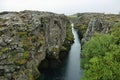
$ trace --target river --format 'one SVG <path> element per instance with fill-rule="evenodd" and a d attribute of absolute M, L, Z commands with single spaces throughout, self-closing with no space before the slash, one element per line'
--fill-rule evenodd
<path fill-rule="evenodd" d="M 74 29 L 74 25 L 72 23 L 71 27 L 72 25 L 72 32 L 74 36 L 74 43 L 73 43 L 69 52 L 68 58 L 66 60 L 63 64 L 63 65 L 59 70 L 49 71 L 45 72 L 44 77 L 44 79 L 39 79 L 42 80 L 80 80 L 82 75 L 82 70 L 80 66 L 80 62 L 81 58 L 80 56 L 81 50 L 81 46 L 77 31 L 78 30 Z"/>

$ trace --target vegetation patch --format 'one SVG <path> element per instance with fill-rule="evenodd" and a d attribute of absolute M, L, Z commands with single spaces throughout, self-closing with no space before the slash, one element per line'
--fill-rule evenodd
<path fill-rule="evenodd" d="M 72 32 L 72 27 L 69 25 L 67 28 L 66 34 L 67 32 L 66 37 L 66 41 L 70 42 L 70 43 L 74 40 Z"/>
<path fill-rule="evenodd" d="M 10 49 L 6 47 L 4 49 L 3 47 L 0 51 L 0 54 L 4 54 L 3 53 L 8 51 Z"/>
<path fill-rule="evenodd" d="M 25 51 L 22 56 L 23 59 L 27 59 L 31 56 L 30 55 L 29 51 Z"/>
<path fill-rule="evenodd" d="M 89 80 L 87 79 L 92 80 L 119 80 L 120 78 L 120 68 L 119 70 L 120 64 L 120 23 L 118 23 L 113 26 L 108 34 L 98 34 L 98 33 L 87 42 L 83 45 L 82 50 L 83 48 L 82 53 L 82 59 L 81 63 L 83 68 L 84 68 L 84 74 L 82 80 Z"/>
<path fill-rule="evenodd" d="M 17 65 L 24 65 L 27 61 L 27 59 L 18 59 L 20 60 L 16 60 L 15 63 Z"/>

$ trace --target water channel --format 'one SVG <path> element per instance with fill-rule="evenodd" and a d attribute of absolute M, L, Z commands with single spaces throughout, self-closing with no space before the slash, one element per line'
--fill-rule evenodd
<path fill-rule="evenodd" d="M 81 47 L 80 40 L 78 36 L 77 30 L 73 28 L 75 27 L 74 26 L 72 23 L 71 27 L 72 25 L 72 32 L 74 36 L 74 42 L 71 46 L 71 49 L 70 49 L 68 57 L 63 64 L 63 66 L 59 69 L 45 72 L 44 78 L 45 77 L 44 79 L 41 80 L 80 80 L 80 79 L 82 75 L 82 70 L 80 66 L 80 62 L 81 58 L 80 56 L 81 52 Z"/>

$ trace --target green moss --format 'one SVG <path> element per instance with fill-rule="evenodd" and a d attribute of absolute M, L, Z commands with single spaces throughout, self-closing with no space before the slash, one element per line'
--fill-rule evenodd
<path fill-rule="evenodd" d="M 16 51 L 12 51 L 8 54 L 12 55 L 8 58 L 7 59 L 8 62 L 13 62 L 17 63 L 18 60 L 19 62 L 18 57 L 18 52 Z"/>
<path fill-rule="evenodd" d="M 66 31 L 66 37 L 64 42 L 61 48 L 61 50 L 69 50 L 70 48 L 71 43 L 72 44 L 74 39 L 72 31 L 72 26 L 70 26 L 70 24 L 65 28 L 67 28 Z"/>
<path fill-rule="evenodd" d="M 44 43 L 44 41 L 42 40 L 40 40 L 40 45 L 43 45 Z"/>
<path fill-rule="evenodd" d="M 26 38 L 27 36 L 27 32 L 17 32 L 17 35 L 21 38 Z"/>
<path fill-rule="evenodd" d="M 22 56 L 23 59 L 26 59 L 30 57 L 30 55 L 29 51 L 25 51 Z"/>
<path fill-rule="evenodd" d="M 32 74 L 30 72 L 29 75 L 29 80 L 35 80 Z"/>
<path fill-rule="evenodd" d="M 0 50 L 0 54 L 2 54 L 10 49 L 6 47 L 4 48 L 3 48 Z"/>
<path fill-rule="evenodd" d="M 50 52 L 57 52 L 58 50 L 58 48 L 52 48 L 52 51 Z"/>
<path fill-rule="evenodd" d="M 24 50 L 28 51 L 26 50 L 28 50 L 32 47 L 33 49 L 33 45 L 31 40 L 32 40 L 32 38 L 30 39 L 29 37 L 26 37 L 22 39 L 23 46 Z"/>
<path fill-rule="evenodd" d="M 26 63 L 27 61 L 27 59 L 19 59 L 15 61 L 15 64 L 18 65 L 22 65 Z"/>
<path fill-rule="evenodd" d="M 0 52 L 0 54 L 3 54 L 3 52 Z"/>
<path fill-rule="evenodd" d="M 66 40 L 72 42 L 74 40 L 72 32 L 72 27 L 70 26 L 67 27 L 66 36 Z"/>
<path fill-rule="evenodd" d="M 4 33 L 0 31 L 0 36 Z"/>
<path fill-rule="evenodd" d="M 60 50 L 61 51 L 67 51 L 67 48 L 63 46 L 62 46 Z"/>
<path fill-rule="evenodd" d="M 12 57 L 7 59 L 9 63 L 10 62 L 13 62 L 18 58 L 14 56 L 12 56 Z"/>
<path fill-rule="evenodd" d="M 31 25 L 29 24 L 25 24 L 25 27 L 27 27 L 27 29 L 31 27 Z"/>
<path fill-rule="evenodd" d="M 4 48 L 0 51 L 4 52 L 10 49 L 6 47 Z"/>

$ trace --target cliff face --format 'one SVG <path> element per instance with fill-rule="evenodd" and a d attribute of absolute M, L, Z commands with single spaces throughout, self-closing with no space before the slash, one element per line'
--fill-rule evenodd
<path fill-rule="evenodd" d="M 60 51 L 63 46 L 61 46 L 65 43 L 69 43 L 73 40 L 68 40 L 66 34 L 66 30 L 67 32 L 70 23 L 66 16 L 57 14 L 44 12 L 32 11 L 23 11 L 21 12 L 8 12 L 0 13 L 0 79 L 3 80 L 32 80 L 36 78 L 40 75 L 40 72 L 38 71 L 38 67 L 42 60 L 44 60 L 46 57 L 50 59 L 52 58 L 57 59 L 59 59 Z"/>
<path fill-rule="evenodd" d="M 75 28 L 79 29 L 78 30 L 79 36 L 80 36 L 82 40 L 81 39 L 82 44 L 83 44 L 89 40 L 93 35 L 94 37 L 94 33 L 97 32 L 103 34 L 108 33 L 110 29 L 115 23 L 120 21 L 120 16 L 119 15 L 111 14 L 97 13 L 78 13 L 77 16 L 78 19 L 75 23 Z"/>
<path fill-rule="evenodd" d="M 96 32 L 103 34 L 108 33 L 110 26 L 105 22 L 101 19 L 99 18 L 92 18 L 89 23 L 88 26 L 88 27 L 84 36 L 84 38 L 83 36 L 81 43 L 82 41 L 82 44 L 88 41 L 94 34 Z"/>

